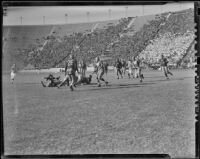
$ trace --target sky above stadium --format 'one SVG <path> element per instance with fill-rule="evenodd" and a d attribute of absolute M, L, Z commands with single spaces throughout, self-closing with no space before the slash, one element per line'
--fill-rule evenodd
<path fill-rule="evenodd" d="M 125 5 L 117 6 L 54 6 L 36 7 L 32 6 L 26 7 L 7 7 L 7 16 L 3 16 L 3 25 L 40 25 L 72 23 L 82 23 L 87 22 L 102 21 L 118 19 L 128 16 L 130 17 L 147 15 L 163 13 L 164 12 L 184 10 L 185 9 L 194 8 L 194 2 L 181 2 L 183 3 L 177 2 L 179 3 L 171 3 L 163 5 L 147 5 L 149 6 L 143 5 L 138 5 L 132 6 L 134 5 L 123 6 Z"/>

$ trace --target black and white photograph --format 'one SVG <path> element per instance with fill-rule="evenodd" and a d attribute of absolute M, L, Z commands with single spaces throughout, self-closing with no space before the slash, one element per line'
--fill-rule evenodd
<path fill-rule="evenodd" d="M 10 5 L 3 5 L 2 50 L 2 87 L 4 155 L 55 155 L 96 154 L 167 154 L 171 157 L 195 157 L 195 75 L 196 55 L 195 44 L 195 21 L 194 2 L 172 2 L 148 4 L 90 5 L 61 5 L 48 5 L 46 0 L 47 5 L 35 6 L 33 2 L 30 6 Z"/>

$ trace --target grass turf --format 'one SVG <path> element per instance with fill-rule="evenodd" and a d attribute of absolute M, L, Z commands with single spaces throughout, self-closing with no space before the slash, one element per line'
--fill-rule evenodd
<path fill-rule="evenodd" d="M 108 86 L 97 87 L 96 85 L 87 85 L 76 87 L 72 93 L 68 87 L 54 88 L 43 88 L 40 82 L 47 74 L 36 74 L 22 73 L 17 74 L 15 83 L 12 86 L 9 82 L 9 75 L 3 75 L 3 93 L 5 154 L 70 154 L 119 153 L 143 153 L 166 153 L 174 157 L 179 156 L 185 156 L 194 157 L 195 150 L 194 119 L 195 97 L 194 90 L 194 77 L 195 75 L 194 70 L 171 70 L 175 74 L 170 80 L 166 80 L 161 71 L 144 71 L 144 82 L 140 84 L 139 79 L 128 79 L 127 76 L 123 79 L 117 80 L 115 74 L 111 72 L 106 78 L 109 82 Z M 92 82 L 96 82 L 95 75 Z"/>

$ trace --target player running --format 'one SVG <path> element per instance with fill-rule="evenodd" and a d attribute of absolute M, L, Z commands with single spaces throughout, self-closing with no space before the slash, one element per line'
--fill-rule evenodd
<path fill-rule="evenodd" d="M 106 85 L 109 83 L 106 81 L 105 80 L 103 77 L 103 76 L 105 72 L 105 67 L 103 63 L 98 56 L 97 58 L 96 56 L 95 60 L 94 69 L 95 67 L 93 74 L 94 72 L 97 76 L 97 79 L 98 87 L 101 87 L 101 85 L 100 81 L 103 81 L 105 84 Z"/>
<path fill-rule="evenodd" d="M 168 75 L 169 73 L 172 77 L 173 75 L 169 70 L 168 65 L 168 61 L 166 57 L 165 58 L 163 54 L 162 53 L 160 61 L 161 63 L 161 67 L 164 72 L 164 74 L 167 80 L 168 79 L 169 79 Z"/>
<path fill-rule="evenodd" d="M 115 65 L 117 72 L 117 79 L 119 79 L 119 73 L 121 77 L 122 78 L 123 78 L 121 70 L 122 66 L 122 64 L 120 60 L 118 59 L 117 58 Z"/>
<path fill-rule="evenodd" d="M 15 83 L 14 82 L 15 77 L 16 75 L 17 69 L 16 68 L 16 64 L 13 64 L 11 68 L 11 75 L 10 73 L 11 77 L 10 80 L 11 78 L 11 84 Z"/>
<path fill-rule="evenodd" d="M 65 83 L 67 79 L 70 79 L 71 82 L 69 86 L 70 86 L 71 91 L 75 90 L 73 88 L 73 87 L 75 83 L 75 76 L 76 70 L 79 74 L 77 63 L 77 61 L 74 57 L 74 55 L 70 54 L 69 60 L 66 62 L 65 72 L 65 76 L 62 82 L 60 82 L 62 83 L 58 85 L 58 89 L 59 88 Z"/>

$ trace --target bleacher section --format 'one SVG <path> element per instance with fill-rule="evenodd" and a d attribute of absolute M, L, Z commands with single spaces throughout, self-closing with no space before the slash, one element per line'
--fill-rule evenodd
<path fill-rule="evenodd" d="M 12 64 L 17 62 L 20 67 L 22 68 L 29 64 L 42 68 L 50 68 L 70 53 L 72 49 L 78 60 L 84 58 L 89 63 L 98 55 L 105 53 L 114 58 L 121 57 L 128 59 L 129 57 L 145 54 L 145 57 L 148 53 L 149 47 L 155 47 L 156 45 L 168 49 L 168 46 L 164 47 L 165 42 L 172 47 L 170 40 L 176 44 L 167 55 L 172 56 L 171 54 L 176 50 L 178 58 L 189 57 L 189 55 L 183 57 L 183 53 L 187 48 L 193 39 L 194 31 L 194 11 L 190 9 L 179 12 L 169 13 L 164 13 L 160 15 L 151 15 L 147 16 L 123 18 L 119 20 L 108 21 L 77 24 L 34 26 L 14 26 L 4 27 L 3 32 L 4 45 L 3 46 L 3 54 L 7 64 L 5 68 L 8 69 Z M 162 53 L 167 51 L 161 51 L 154 57 L 154 53 L 148 55 L 155 60 Z M 56 67 L 64 67 L 64 62 L 60 62 Z M 39 50 L 42 45 L 43 49 Z M 94 33 L 90 34 L 91 30 Z M 164 41 L 162 45 L 161 41 Z"/>

